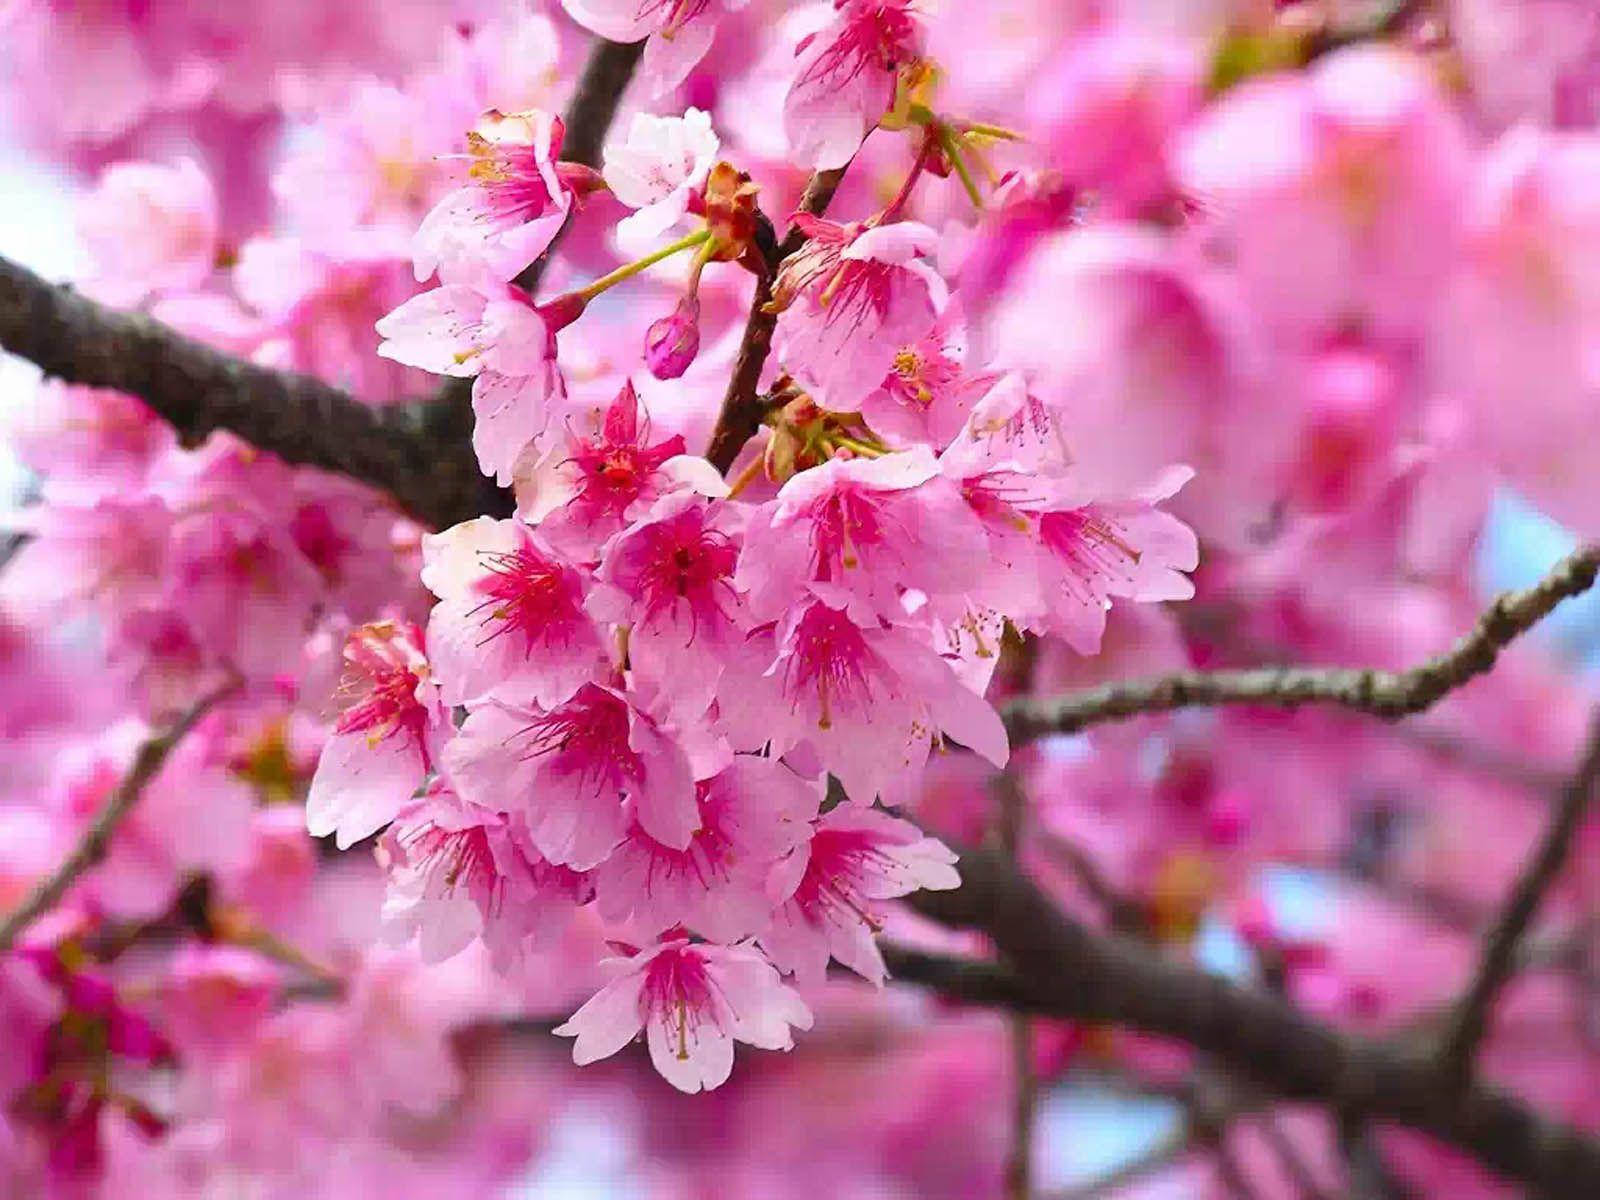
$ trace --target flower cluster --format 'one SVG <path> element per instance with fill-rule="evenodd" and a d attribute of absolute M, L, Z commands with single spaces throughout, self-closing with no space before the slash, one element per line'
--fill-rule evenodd
<path fill-rule="evenodd" d="M 701 228 L 588 285 L 540 304 L 511 282 L 546 249 L 594 174 L 559 164 L 560 122 L 543 113 L 495 114 L 472 137 L 472 177 L 423 220 L 415 241 L 419 277 L 437 269 L 443 282 L 379 321 L 383 355 L 444 375 L 474 375 L 475 445 L 484 470 L 516 488 L 515 516 L 477 519 L 424 538 L 422 580 L 437 600 L 425 628 L 362 627 L 348 643 L 347 703 L 311 788 L 310 829 L 347 845 L 383 829 L 391 927 L 440 958 L 479 936 L 503 963 L 560 929 L 560 916 L 592 901 L 620 943 L 650 945 L 567 1026 L 580 1062 L 612 1053 L 643 1026 L 661 1073 L 687 1091 L 721 1083 L 731 1066 L 731 1039 L 788 1049 L 788 1026 L 810 1024 L 804 1005 L 778 974 L 818 981 L 830 956 L 878 983 L 886 973 L 873 941 L 882 902 L 923 887 L 956 887 L 951 853 L 908 823 L 874 808 L 914 798 L 930 755 L 965 749 L 1003 767 L 1009 747 L 998 713 L 984 698 L 1006 630 L 1056 635 L 1093 654 L 1112 602 L 1187 598 L 1198 551 L 1192 531 L 1160 507 L 1189 475 L 1178 467 L 1139 491 L 1104 492 L 1074 467 L 1069 413 L 1030 394 L 1025 375 L 958 362 L 942 346 L 959 328 L 944 280 L 929 261 L 936 235 L 890 209 L 850 225 L 801 216 L 805 245 L 783 263 L 773 291 L 784 376 L 768 442 L 731 485 L 679 435 L 661 436 L 631 379 L 602 409 L 568 396 L 557 341 L 596 297 L 668 254 L 693 249 L 695 259 L 677 317 L 694 329 L 695 293 L 707 264 L 749 259 L 755 189 L 723 161 L 704 113 L 638 118 L 605 163 L 603 181 L 637 212 L 623 222 L 631 239 L 698 217 Z M 838 24 L 801 50 L 811 73 L 894 62 L 913 22 L 902 6 L 842 5 Z M 639 363 L 660 376 L 662 339 L 653 325 Z M 880 119 L 894 98 L 891 77 L 866 111 Z M 828 778 L 841 790 L 823 812 Z"/>

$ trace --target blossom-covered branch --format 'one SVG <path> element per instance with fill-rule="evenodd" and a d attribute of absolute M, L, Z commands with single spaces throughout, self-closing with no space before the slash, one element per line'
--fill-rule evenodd
<path fill-rule="evenodd" d="M 1241 704 L 1291 708 L 1313 703 L 1338 705 L 1391 719 L 1422 712 L 1456 689 L 1491 670 L 1501 650 L 1552 612 L 1560 602 L 1591 589 L 1600 566 L 1600 546 L 1587 546 L 1560 561 L 1533 588 L 1499 594 L 1468 634 L 1446 653 L 1401 673 L 1373 668 L 1268 667 L 1233 670 L 1180 672 L 1148 680 L 1119 682 L 1054 698 L 1021 698 L 1008 703 L 1004 713 L 1008 732 L 1016 742 L 1054 733 L 1072 733 L 1092 725 L 1187 707 Z"/>
<path fill-rule="evenodd" d="M 780 264 L 803 245 L 807 235 L 797 226 L 790 229 L 781 243 L 764 257 L 764 269 L 758 273 L 743 337 L 705 457 L 725 475 L 741 450 L 758 429 L 767 407 L 758 394 L 759 380 L 771 349 L 778 316 L 769 310 L 774 276 Z M 799 211 L 816 217 L 825 211 L 842 179 L 844 167 L 818 171 L 809 179 L 799 205 Z"/>
<path fill-rule="evenodd" d="M 1516 1100 L 1480 1084 L 1459 1091 L 1449 1086 L 1430 1056 L 1338 1032 L 1264 993 L 1250 991 L 1191 966 L 1168 961 L 1126 939 L 1093 931 L 1065 915 L 1000 853 L 981 849 L 961 855 L 961 888 L 916 894 L 912 902 L 920 912 L 951 927 L 979 929 L 992 940 L 1010 968 L 997 968 L 900 951 L 891 957 L 901 978 L 927 982 L 954 996 L 1029 1012 L 1120 1024 L 1183 1040 L 1285 1099 L 1311 1100 L 1342 1112 L 1400 1124 L 1431 1134 L 1511 1178 L 1535 1185 L 1541 1195 L 1575 1198 L 1592 1195 L 1600 1185 L 1600 1142 L 1575 1130 L 1553 1125 Z"/>
<path fill-rule="evenodd" d="M 33 362 L 49 376 L 71 383 L 115 389 L 139 397 L 191 446 L 222 429 L 291 463 L 338 473 L 385 491 L 408 513 L 427 525 L 444 526 L 496 507 L 492 488 L 480 474 L 469 444 L 433 436 L 427 406 L 377 409 L 361 403 L 344 391 L 306 375 L 273 370 L 224 354 L 144 315 L 115 311 L 64 286 L 53 285 L 22 265 L 0 257 L 0 348 Z"/>
<path fill-rule="evenodd" d="M 56 906 L 80 877 L 104 858 L 113 835 L 140 798 L 146 785 L 160 770 L 171 752 L 196 724 L 234 685 L 230 684 L 197 701 L 161 732 L 142 743 L 126 775 L 72 850 L 49 875 L 39 881 L 19 905 L 0 922 L 0 954 L 6 953 L 29 926 Z"/>
<path fill-rule="evenodd" d="M 1558 795 L 1553 815 L 1522 874 L 1518 878 L 1499 916 L 1485 937 L 1480 964 L 1459 1006 L 1440 1053 L 1445 1072 L 1463 1075 L 1470 1070 L 1474 1054 L 1486 1031 L 1496 999 L 1518 967 L 1518 949 L 1551 885 L 1568 859 L 1575 838 L 1600 779 L 1600 717 L 1596 717 L 1579 766 Z"/>

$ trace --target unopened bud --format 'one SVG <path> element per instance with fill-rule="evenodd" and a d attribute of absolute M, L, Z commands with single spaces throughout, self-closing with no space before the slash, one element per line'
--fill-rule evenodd
<path fill-rule="evenodd" d="M 698 322 L 699 310 L 698 300 L 693 297 L 683 297 L 672 313 L 652 323 L 647 331 L 645 339 L 645 360 L 650 371 L 658 379 L 674 379 L 683 375 L 697 355 L 700 343 Z"/>

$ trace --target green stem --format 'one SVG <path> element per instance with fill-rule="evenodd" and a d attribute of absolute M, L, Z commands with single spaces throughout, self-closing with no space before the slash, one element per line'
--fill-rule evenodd
<path fill-rule="evenodd" d="M 964 160 L 958 140 L 948 125 L 940 121 L 934 127 L 940 144 L 952 166 L 957 173 L 974 207 L 981 211 L 986 207 L 977 184 Z"/>
<path fill-rule="evenodd" d="M 1005 127 L 984 123 L 965 123 L 965 131 L 1000 140 L 1015 141 L 1023 140 L 1023 135 L 1016 131 Z"/>
<path fill-rule="evenodd" d="M 710 229 L 701 229 L 665 246 L 638 260 L 627 264 L 595 280 L 574 294 L 587 301 L 614 286 L 638 274 L 666 258 L 709 241 L 712 235 Z"/>

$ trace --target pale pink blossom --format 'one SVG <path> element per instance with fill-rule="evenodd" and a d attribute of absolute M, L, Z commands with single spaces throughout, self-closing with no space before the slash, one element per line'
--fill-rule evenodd
<path fill-rule="evenodd" d="M 439 599 L 428 622 L 429 651 L 441 698 L 447 704 L 471 703 L 490 697 L 551 707 L 563 702 L 598 673 L 606 658 L 599 631 L 584 610 L 585 581 L 582 573 L 562 559 L 532 530 L 519 521 L 480 517 L 424 539 L 422 581 Z"/>
<path fill-rule="evenodd" d="M 922 35 L 921 20 L 909 0 L 834 0 L 835 15 L 828 25 L 804 38 L 797 48 L 794 80 L 784 101 L 784 125 L 792 155 L 808 167 L 823 169 L 843 167 L 893 103 L 898 71 L 917 60 L 921 53 Z"/>
<path fill-rule="evenodd" d="M 771 635 L 754 635 L 739 656 L 730 655 L 719 684 L 718 701 L 722 726 L 737 748 L 753 749 L 770 744 L 773 753 L 783 754 L 798 746 L 808 746 L 819 764 L 837 777 L 851 799 L 865 806 L 906 773 L 921 770 L 931 750 L 948 738 L 982 755 L 999 767 L 1008 757 L 1006 733 L 997 713 L 983 698 L 963 684 L 949 663 L 935 652 L 919 629 L 874 621 L 864 624 L 853 618 L 836 590 L 795 603 Z"/>
<path fill-rule="evenodd" d="M 686 849 L 698 825 L 693 772 L 688 755 L 678 740 L 614 689 L 588 682 L 570 699 L 551 709 L 486 704 L 471 713 L 444 755 L 462 797 L 482 807 L 504 811 L 525 822 L 533 846 L 549 861 L 584 871 L 604 861 L 626 833 L 630 813 L 653 838 L 676 849 Z"/>
<path fill-rule="evenodd" d="M 948 299 L 946 283 L 924 259 L 937 247 L 937 234 L 928 226 L 905 221 L 884 225 L 840 224 L 799 213 L 794 222 L 808 237 L 805 246 L 785 260 L 774 288 L 774 306 L 783 310 L 774 344 L 786 368 L 815 389 L 822 404 L 840 411 L 850 411 L 891 372 L 897 351 L 927 335 Z"/>
<path fill-rule="evenodd" d="M 1048 145 L 1050 163 L 1068 186 L 1093 195 L 1097 204 L 1114 215 L 1147 216 L 1177 196 L 1170 168 L 1170 151 L 1188 119 L 1201 108 L 1206 65 L 1200 42 L 1164 38 L 1149 31 L 1125 29 L 1071 40 L 1066 50 L 1028 88 L 1030 127 Z"/>
<path fill-rule="evenodd" d="M 747 0 L 562 0 L 562 6 L 576 22 L 602 37 L 616 42 L 631 43 L 649 38 L 639 64 L 639 73 L 651 95 L 662 95 L 680 85 L 708 51 L 724 14 L 743 8 Z"/>
<path fill-rule="evenodd" d="M 1274 329 L 1289 334 L 1360 322 L 1386 335 L 1414 336 L 1450 261 L 1460 218 L 1467 162 L 1465 138 L 1458 116 L 1445 106 L 1427 64 L 1392 47 L 1368 43 L 1328 55 L 1302 74 L 1277 74 L 1248 82 L 1233 90 L 1199 119 L 1178 154 L 1179 174 L 1209 218 L 1219 251 L 1234 268 L 1253 308 Z"/>
<path fill-rule="evenodd" d="M 722 1085 L 731 1073 L 735 1040 L 764 1049 L 789 1050 L 793 1045 L 790 1027 L 809 1029 L 812 1015 L 795 991 L 783 983 L 769 962 L 753 949 L 692 943 L 681 937 L 663 942 L 631 958 L 608 961 L 616 976 L 554 1033 L 574 1037 L 573 1060 L 583 1066 L 616 1053 L 643 1030 L 654 1066 L 671 1085 L 690 1094 Z"/>
<path fill-rule="evenodd" d="M 193 160 L 185 157 L 172 166 L 140 162 L 118 163 L 104 170 L 95 189 L 78 204 L 78 228 L 95 263 L 92 291 L 108 303 L 127 307 L 155 293 L 197 289 L 215 269 L 218 245 L 217 201 L 209 179 Z"/>
<path fill-rule="evenodd" d="M 938 450 L 949 444 L 963 426 L 974 402 L 993 380 L 991 376 L 971 373 L 965 368 L 966 340 L 950 320 L 953 305 L 933 328 L 922 337 L 899 348 L 880 386 L 861 401 L 860 412 L 873 431 L 897 447 L 907 448 L 920 442 Z"/>
<path fill-rule="evenodd" d="M 389 879 L 382 916 L 386 937 L 401 944 L 416 938 L 423 962 L 438 963 L 459 953 L 474 940 L 482 939 L 497 964 L 509 967 L 530 947 L 552 942 L 565 927 L 576 907 L 591 898 L 592 888 L 580 873 L 549 863 L 520 845 L 503 815 L 462 801 L 442 780 L 402 810 L 383 837 L 381 847 Z"/>
<path fill-rule="evenodd" d="M 635 823 L 609 858 L 594 870 L 598 909 L 609 920 L 626 922 L 651 936 L 676 924 L 724 944 L 763 930 L 772 909 L 764 888 L 770 867 L 807 839 L 820 797 L 819 788 L 772 759 L 740 754 L 717 777 L 697 783 L 700 826 L 684 850 L 662 845 Z"/>
<path fill-rule="evenodd" d="M 774 871 L 770 885 L 779 904 L 770 929 L 760 937 L 761 947 L 781 971 L 793 974 L 802 987 L 821 983 L 830 957 L 877 985 L 888 975 L 874 938 L 883 924 L 883 902 L 921 889 L 948 890 L 960 886 L 956 855 L 937 839 L 927 836 L 914 825 L 874 809 L 842 804 L 817 820 L 811 838 Z"/>
<path fill-rule="evenodd" d="M 376 328 L 383 339 L 378 354 L 440 375 L 475 378 L 472 394 L 475 417 L 473 444 L 481 468 L 503 485 L 511 482 L 513 469 L 523 449 L 542 434 L 565 399 L 565 381 L 556 359 L 556 332 L 578 314 L 534 305 L 521 290 L 505 285 L 492 285 L 488 291 L 461 285 L 446 285 L 416 296 L 377 322 Z"/>
<path fill-rule="evenodd" d="M 617 224 L 617 234 L 623 249 L 643 251 L 686 216 L 697 193 L 702 190 L 720 145 L 707 113 L 691 106 L 681 117 L 663 117 L 643 112 L 634 114 L 625 139 L 606 148 L 604 178 L 614 197 L 636 211 Z"/>
<path fill-rule="evenodd" d="M 414 267 L 417 280 L 424 281 L 437 272 L 442 283 L 511 280 L 547 249 L 567 218 L 578 188 L 589 186 L 593 173 L 587 168 L 558 162 L 565 127 L 560 118 L 539 110 L 509 115 L 490 110 L 468 136 L 471 162 L 469 182 L 446 195 L 423 219 L 414 239 Z"/>
<path fill-rule="evenodd" d="M 344 707 L 319 761 L 307 799 L 306 824 L 313 836 L 334 835 L 341 849 L 379 830 L 408 802 L 434 768 L 434 743 L 449 721 L 438 695 L 424 654 L 422 632 L 410 623 L 382 622 L 355 630 L 343 651 L 347 669 L 340 689 Z"/>

